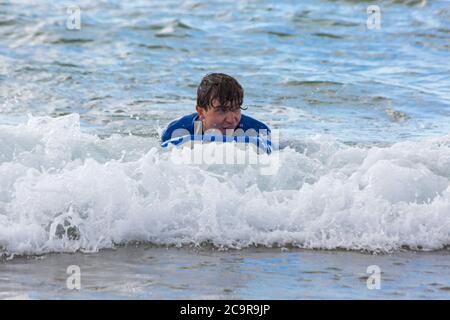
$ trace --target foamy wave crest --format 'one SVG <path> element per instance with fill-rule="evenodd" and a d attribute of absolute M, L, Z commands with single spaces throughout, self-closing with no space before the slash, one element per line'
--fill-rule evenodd
<path fill-rule="evenodd" d="M 79 115 L 73 114 L 62 118 L 31 117 L 26 125 L 0 126 L 0 249 L 4 254 L 37 254 L 51 252 L 93 251 L 131 242 L 140 241 L 164 245 L 198 245 L 210 243 L 223 248 L 239 248 L 255 245 L 311 248 L 389 251 L 406 247 L 425 250 L 440 249 L 450 244 L 450 136 L 416 142 L 410 141 L 397 143 L 389 147 L 362 147 L 345 145 L 328 136 L 317 136 L 298 141 L 290 141 L 290 146 L 275 152 L 281 168 L 273 175 L 261 175 L 257 165 L 228 166 L 183 164 L 176 166 L 170 158 L 173 154 L 160 149 L 157 139 L 128 136 L 113 136 L 103 139 L 80 130 Z"/>

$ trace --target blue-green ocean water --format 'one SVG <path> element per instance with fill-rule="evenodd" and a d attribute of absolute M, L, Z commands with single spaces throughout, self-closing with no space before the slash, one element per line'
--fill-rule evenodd
<path fill-rule="evenodd" d="M 24 118 L 26 114 L 59 116 L 70 113 L 80 113 L 82 125 L 95 128 L 94 132 L 104 134 L 129 132 L 142 135 L 157 135 L 156 124 L 158 120 L 163 127 L 170 119 L 194 110 L 196 87 L 206 72 L 223 72 L 235 76 L 245 88 L 245 102 L 249 113 L 290 134 L 329 133 L 345 141 L 394 141 L 432 135 L 443 135 L 449 132 L 450 67 L 449 61 L 450 39 L 450 5 L 447 0 L 361 1 L 208 1 L 94 1 L 2 1 L 0 5 L 0 66 L 2 111 L 2 122 Z M 367 12 L 368 5 L 379 5 L 381 12 L 380 29 L 368 29 L 367 20 L 371 17 Z M 71 17 L 70 4 L 80 8 L 80 29 L 70 29 Z"/>

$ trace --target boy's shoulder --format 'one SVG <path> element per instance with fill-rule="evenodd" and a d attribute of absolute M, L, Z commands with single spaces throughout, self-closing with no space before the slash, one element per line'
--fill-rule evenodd
<path fill-rule="evenodd" d="M 162 134 L 161 140 L 163 141 L 163 142 L 172 138 L 172 135 L 175 130 L 180 129 L 184 129 L 188 131 L 192 134 L 193 133 L 194 123 L 198 116 L 197 113 L 191 113 L 193 114 L 186 115 L 174 120 L 171 122 L 169 124 Z"/>
<path fill-rule="evenodd" d="M 239 127 L 245 131 L 249 129 L 254 129 L 258 131 L 261 130 L 267 130 L 267 132 L 270 132 L 270 128 L 264 123 L 250 116 L 242 114 L 240 122 Z"/>

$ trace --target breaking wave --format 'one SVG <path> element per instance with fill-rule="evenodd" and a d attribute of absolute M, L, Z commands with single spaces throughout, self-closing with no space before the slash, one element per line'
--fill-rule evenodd
<path fill-rule="evenodd" d="M 450 245 L 450 135 L 426 140 L 400 142 L 386 147 L 372 146 L 350 146 L 339 142 L 331 136 L 315 136 L 297 140 L 285 140 L 284 147 L 270 156 L 280 162 L 279 170 L 272 175 L 261 175 L 258 165 L 219 166 L 215 165 L 174 164 L 171 157 L 178 155 L 162 150 L 155 138 L 115 135 L 103 139 L 80 130 L 79 114 L 71 114 L 60 118 L 30 117 L 26 124 L 0 126 L 0 254 L 8 255 L 82 251 L 90 252 L 132 242 L 145 242 L 160 245 L 200 245 L 208 243 L 220 248 L 241 248 L 251 246 L 290 246 L 303 248 L 364 250 L 387 252 L 407 247 L 414 250 L 438 250 Z"/>

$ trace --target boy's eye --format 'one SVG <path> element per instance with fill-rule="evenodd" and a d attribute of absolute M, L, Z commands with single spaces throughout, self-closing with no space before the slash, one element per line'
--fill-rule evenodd
<path fill-rule="evenodd" d="M 218 107 L 214 107 L 215 111 L 219 113 L 226 113 L 227 109 L 226 108 L 221 106 L 216 106 Z"/>
<path fill-rule="evenodd" d="M 233 108 L 229 108 L 221 106 L 218 106 L 214 108 L 218 113 L 226 113 L 228 111 L 232 112 L 236 112 L 241 109 L 239 108 L 241 107 Z"/>

